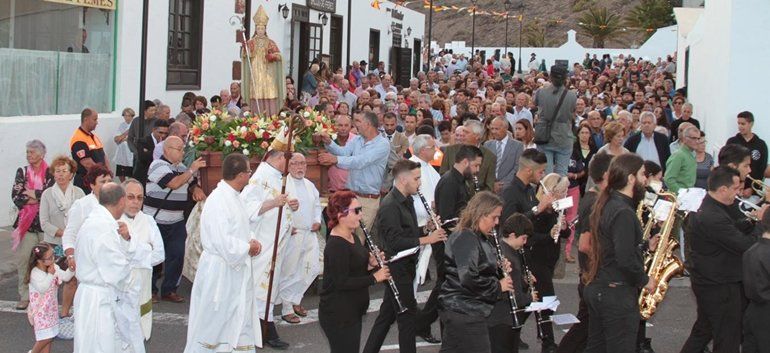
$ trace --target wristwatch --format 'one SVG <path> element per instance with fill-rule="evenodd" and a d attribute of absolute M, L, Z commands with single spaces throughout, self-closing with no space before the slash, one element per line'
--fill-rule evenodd
<path fill-rule="evenodd" d="M 532 212 L 536 214 L 537 212 L 538 214 L 538 206 L 536 205 L 537 206 L 533 206 L 531 209 Z"/>

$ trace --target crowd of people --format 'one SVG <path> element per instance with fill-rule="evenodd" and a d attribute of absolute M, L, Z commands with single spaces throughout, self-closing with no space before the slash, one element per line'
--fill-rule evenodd
<path fill-rule="evenodd" d="M 252 351 L 261 346 L 287 349 L 273 322 L 273 306 L 281 304 L 281 320 L 298 324 L 307 313 L 300 300 L 321 272 L 319 320 L 332 352 L 359 352 L 370 286 L 385 282 L 385 297 L 362 351 L 378 353 L 393 322 L 397 324 L 400 351 L 416 352 L 416 338 L 442 345 L 441 352 L 516 352 L 530 345 L 520 339 L 521 324 L 534 316 L 541 352 L 654 352 L 636 303 L 641 290 L 653 291 L 661 280 L 647 275 L 642 252 L 657 250 L 658 235 L 645 239 L 636 210 L 646 191 L 707 189 L 701 209 L 676 223 L 674 235 L 696 298 L 698 318 L 682 352 L 720 352 L 759 352 L 768 347 L 768 262 L 767 205 L 744 213 L 735 198 L 761 200 L 764 194 L 753 181 L 766 177 L 768 147 L 752 130 L 755 118 L 749 110 L 736 114 L 737 132 L 714 157 L 706 151 L 706 139 L 684 89 L 674 89 L 675 56 L 653 61 L 624 56 L 586 59 L 569 67 L 538 65 L 534 53 L 525 73 L 516 73 L 512 58 L 472 58 L 441 52 L 427 72 L 420 72 L 404 86 L 396 85 L 382 63 L 369 67 L 363 60 L 335 73 L 323 62 L 313 62 L 297 84 L 288 76 L 282 110 L 291 113 L 309 107 L 334 119 L 336 136 L 318 134 L 324 146 L 317 161 L 328 168 L 328 190 L 320 190 L 305 177 L 307 166 L 304 155 L 272 148 L 253 172 L 246 156 L 231 153 L 223 162 L 223 179 L 208 197 L 197 182 L 198 170 L 207 166 L 187 140 L 195 116 L 217 109 L 236 116 L 255 111 L 241 97 L 237 81 L 209 99 L 187 92 L 175 117 L 163 102 L 145 101 L 140 118 L 128 107 L 112 140 L 117 146 L 112 171 L 101 140 L 95 133 L 99 113 L 86 108 L 70 143 L 71 156 L 56 156 L 48 166 L 43 141 L 27 142 L 27 165 L 18 169 L 12 195 L 19 212 L 12 238 L 19 257 L 19 308 L 28 310 L 38 340 L 31 352 L 48 352 L 61 323 L 74 323 L 75 352 L 144 351 L 144 340 L 151 338 L 152 305 L 162 300 L 177 303 L 188 300 L 177 293 L 184 263 L 196 257 L 185 352 Z M 529 315 L 520 311 L 531 302 L 556 294 L 552 279 L 564 276 L 565 263 L 578 261 L 581 274 L 579 320 L 558 343 L 548 309 Z M 431 260 L 436 268 L 432 292 L 422 308 L 417 307 L 415 287 L 426 282 Z M 199 231 L 202 254 L 184 252 L 191 219 Z M 410 248 L 418 251 L 394 261 L 382 261 Z M 59 285 L 63 286 L 61 313 L 57 309 Z M 328 192 L 328 204 L 322 208 L 319 194 Z M 568 197 L 574 206 L 558 206 Z"/>

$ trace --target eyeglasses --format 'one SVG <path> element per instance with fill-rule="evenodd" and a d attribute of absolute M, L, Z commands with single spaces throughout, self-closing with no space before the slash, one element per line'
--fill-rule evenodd
<path fill-rule="evenodd" d="M 684 103 L 679 101 L 678 101 L 673 103 L 675 105 L 681 105 Z"/>
<path fill-rule="evenodd" d="M 131 201 L 135 201 L 136 200 L 141 202 L 144 200 L 144 196 L 140 195 L 135 195 L 129 194 L 127 195 L 126 196 L 127 200 Z"/>
<path fill-rule="evenodd" d="M 352 209 L 350 207 L 342 212 L 343 216 L 345 216 L 349 215 L 352 210 L 356 216 L 357 215 L 361 214 L 362 210 L 362 207 L 360 206 Z"/>

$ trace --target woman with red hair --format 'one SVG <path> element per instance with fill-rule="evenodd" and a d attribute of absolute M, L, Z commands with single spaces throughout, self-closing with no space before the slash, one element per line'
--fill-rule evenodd
<path fill-rule="evenodd" d="M 368 287 L 391 278 L 387 266 L 375 271 L 378 264 L 374 257 L 355 235 L 355 231 L 360 225 L 362 217 L 362 206 L 352 191 L 346 190 L 339 190 L 330 197 L 326 212 L 328 219 L 327 226 L 331 230 L 324 252 L 324 278 L 320 294 L 319 319 L 321 327 L 329 342 L 331 353 L 359 353 L 363 317 L 369 305 L 369 296 Z"/>

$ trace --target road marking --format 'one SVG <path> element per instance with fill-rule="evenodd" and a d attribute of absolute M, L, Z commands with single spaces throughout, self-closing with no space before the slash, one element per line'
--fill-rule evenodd
<path fill-rule="evenodd" d="M 398 350 L 400 345 L 396 344 L 392 344 L 394 345 L 383 345 L 380 350 L 381 351 L 394 350 Z M 440 343 L 436 344 L 432 344 L 427 342 L 416 342 L 416 347 L 425 347 L 438 346 L 442 345 Z"/>
<path fill-rule="evenodd" d="M 188 314 L 183 314 L 160 312 L 153 312 L 153 323 L 158 324 L 182 326 L 186 326 L 188 322 Z M 278 326 L 290 326 L 310 324 L 318 321 L 318 309 L 308 310 L 308 316 L 300 319 L 303 320 L 298 324 L 290 324 L 282 320 L 280 316 L 275 316 L 274 320 Z M 26 310 L 15 310 L 16 302 L 10 301 L 0 301 L 0 312 L 26 314 Z M 383 300 L 381 299 L 372 299 L 366 313 L 378 312 Z M 418 303 L 425 303 L 430 295 L 430 291 L 417 292 L 416 298 Z"/>

